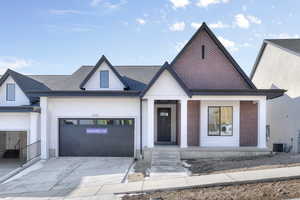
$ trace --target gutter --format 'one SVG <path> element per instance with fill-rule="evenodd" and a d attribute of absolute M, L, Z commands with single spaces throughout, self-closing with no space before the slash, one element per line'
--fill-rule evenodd
<path fill-rule="evenodd" d="M 143 129 L 142 123 L 143 125 L 142 120 L 143 120 L 142 115 L 143 114 L 142 109 L 142 98 L 140 98 L 140 154 L 143 160 L 144 158 L 142 147 L 143 146 L 142 144 L 143 138 L 142 134 L 143 136 L 142 131 L 142 127 Z"/>

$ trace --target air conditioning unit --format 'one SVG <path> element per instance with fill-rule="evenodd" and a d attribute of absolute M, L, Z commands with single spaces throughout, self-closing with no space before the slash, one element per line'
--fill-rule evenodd
<path fill-rule="evenodd" d="M 286 144 L 280 143 L 273 143 L 273 152 L 284 152 Z"/>

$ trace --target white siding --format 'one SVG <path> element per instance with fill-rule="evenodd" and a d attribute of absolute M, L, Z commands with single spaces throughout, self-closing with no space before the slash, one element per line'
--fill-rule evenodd
<path fill-rule="evenodd" d="M 58 146 L 58 132 L 59 128 L 58 119 L 61 118 L 121 118 L 135 118 L 135 148 L 140 149 L 139 143 L 140 123 L 140 108 L 140 102 L 139 98 L 127 98 L 123 97 L 117 98 L 102 97 L 100 98 L 86 97 L 78 98 L 48 98 L 48 128 L 49 126 L 48 134 L 50 134 L 50 149 L 55 150 L 55 155 L 58 156 L 59 147 Z"/>
<path fill-rule="evenodd" d="M 30 114 L 28 113 L 0 113 L 0 131 L 28 131 L 30 128 Z"/>
<path fill-rule="evenodd" d="M 201 101 L 201 106 L 200 110 L 201 114 L 200 119 L 201 119 L 200 124 L 200 128 L 201 132 L 200 137 L 200 146 L 205 147 L 239 147 L 239 138 L 240 134 L 239 131 L 240 130 L 239 126 L 240 122 L 240 102 L 238 101 Z M 208 136 L 208 106 L 232 106 L 233 108 L 233 136 Z"/>
<path fill-rule="evenodd" d="M 90 78 L 87 82 L 84 87 L 87 90 L 124 90 L 124 86 L 123 84 L 111 69 L 107 64 L 106 62 L 103 62 L 97 70 Z M 108 70 L 109 72 L 109 88 L 100 88 L 100 71 L 102 70 Z"/>
<path fill-rule="evenodd" d="M 184 91 L 178 83 L 167 70 L 165 70 L 156 81 L 152 86 L 147 92 L 145 95 L 145 98 L 153 96 L 162 97 L 175 97 L 179 98 L 182 97 L 186 97 L 186 93 Z"/>
<path fill-rule="evenodd" d="M 299 113 L 300 107 L 300 57 L 272 45 L 268 44 L 265 49 L 257 68 L 256 72 L 253 78 L 253 81 L 256 86 L 261 89 L 278 88 L 288 90 L 284 96 L 268 101 L 267 106 L 267 122 L 270 126 L 271 136 L 269 143 L 270 147 L 274 143 L 285 143 L 289 145 L 293 145 L 293 151 L 297 151 L 297 136 L 300 130 L 300 117 Z"/>
<path fill-rule="evenodd" d="M 13 79 L 9 76 L 5 81 L 0 87 L 0 106 L 15 106 L 26 105 L 30 105 L 29 99 L 27 97 L 21 89 Z M 9 83 L 14 83 L 15 85 L 15 101 L 7 101 L 6 98 L 6 84 Z"/>

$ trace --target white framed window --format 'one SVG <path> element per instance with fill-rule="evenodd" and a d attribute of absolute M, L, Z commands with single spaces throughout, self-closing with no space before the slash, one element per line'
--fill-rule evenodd
<path fill-rule="evenodd" d="M 100 71 L 100 88 L 109 88 L 109 71 L 107 70 L 104 70 Z"/>
<path fill-rule="evenodd" d="M 208 136 L 232 136 L 233 134 L 233 107 L 231 106 L 209 106 L 208 109 Z"/>
<path fill-rule="evenodd" d="M 16 96 L 15 92 L 16 94 L 15 88 L 15 84 L 13 83 L 7 83 L 6 86 L 6 100 L 9 101 L 15 101 L 15 96 Z"/>

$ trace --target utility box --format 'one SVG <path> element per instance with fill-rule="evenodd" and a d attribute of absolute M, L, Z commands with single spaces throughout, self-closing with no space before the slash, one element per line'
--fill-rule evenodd
<path fill-rule="evenodd" d="M 284 150 L 285 144 L 281 143 L 273 143 L 273 152 L 284 152 Z"/>

